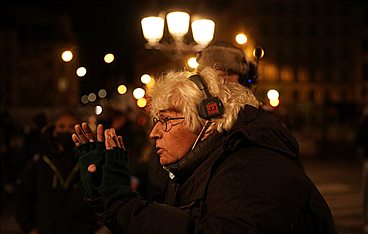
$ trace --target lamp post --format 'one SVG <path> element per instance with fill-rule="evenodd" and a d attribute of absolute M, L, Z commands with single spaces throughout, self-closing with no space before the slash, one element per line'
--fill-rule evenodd
<path fill-rule="evenodd" d="M 144 37 L 147 41 L 145 48 L 161 50 L 167 52 L 172 55 L 180 57 L 185 54 L 198 52 L 208 45 L 212 40 L 214 36 L 215 22 L 209 19 L 200 19 L 192 20 L 191 27 L 193 38 L 196 43 L 189 43 L 184 40 L 184 36 L 189 32 L 190 17 L 189 13 L 178 11 L 167 13 L 166 18 L 168 30 L 174 41 L 166 42 L 159 42 L 163 38 L 165 21 L 165 17 L 159 16 L 152 16 L 146 17 L 141 20 L 142 31 Z"/>

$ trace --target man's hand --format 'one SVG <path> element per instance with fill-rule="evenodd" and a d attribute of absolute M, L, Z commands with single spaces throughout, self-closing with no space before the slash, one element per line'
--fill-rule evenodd
<path fill-rule="evenodd" d="M 126 150 L 123 143 L 122 136 L 117 136 L 114 128 L 110 128 L 112 129 L 106 129 L 104 133 L 105 139 L 105 146 L 107 150 L 110 150 L 117 147 L 118 148 L 125 150 Z"/>
<path fill-rule="evenodd" d="M 78 147 L 88 142 L 93 142 L 95 141 L 95 137 L 92 131 L 86 122 L 83 122 L 80 126 L 80 124 L 75 125 L 75 131 L 76 133 L 72 135 L 72 138 L 77 147 Z M 103 135 L 104 130 L 102 124 L 99 124 L 97 127 L 97 141 L 99 142 L 103 142 L 104 140 L 104 133 Z"/>
<path fill-rule="evenodd" d="M 98 189 L 101 183 L 102 175 L 102 168 L 101 168 L 104 163 L 104 153 L 105 149 L 104 134 L 104 128 L 100 123 L 97 128 L 97 143 L 95 140 L 96 138 L 86 122 L 82 122 L 84 123 L 75 125 L 75 134 L 72 135 L 72 138 L 76 146 L 76 149 L 79 155 L 80 155 L 79 160 L 81 168 L 81 178 L 82 184 L 85 189 L 86 193 L 89 198 L 95 198 L 99 196 Z"/>

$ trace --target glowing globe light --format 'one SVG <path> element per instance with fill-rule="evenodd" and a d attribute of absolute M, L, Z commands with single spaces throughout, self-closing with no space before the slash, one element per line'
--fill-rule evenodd
<path fill-rule="evenodd" d="M 246 43 L 247 41 L 247 37 L 244 33 L 240 33 L 236 35 L 235 39 L 238 44 L 242 45 Z"/>
<path fill-rule="evenodd" d="M 278 91 L 274 89 L 270 89 L 267 93 L 267 96 L 269 100 L 271 100 L 278 99 L 279 97 L 279 93 Z"/>
<path fill-rule="evenodd" d="M 88 100 L 91 102 L 94 102 L 95 101 L 97 97 L 96 98 L 96 94 L 92 93 L 91 92 L 88 96 Z"/>
<path fill-rule="evenodd" d="M 133 96 L 135 99 L 139 99 L 144 97 L 145 93 L 145 90 L 141 88 L 137 88 L 133 90 Z"/>
<path fill-rule="evenodd" d="M 163 36 L 164 28 L 164 19 L 160 17 L 146 17 L 141 20 L 141 22 L 143 34 L 149 45 L 153 46 L 159 43 L 159 42 Z"/>
<path fill-rule="evenodd" d="M 277 107 L 279 104 L 279 99 L 271 99 L 269 102 L 272 107 Z"/>
<path fill-rule="evenodd" d="M 72 60 L 73 58 L 73 53 L 71 51 L 67 50 L 68 51 L 64 51 L 61 56 L 61 57 L 64 62 L 68 62 Z"/>
<path fill-rule="evenodd" d="M 98 105 L 95 107 L 95 113 L 96 115 L 100 115 L 103 111 L 103 110 L 102 106 Z"/>
<path fill-rule="evenodd" d="M 85 67 L 79 67 L 76 71 L 77 76 L 82 77 L 86 75 L 87 71 Z"/>
<path fill-rule="evenodd" d="M 114 55 L 111 53 L 109 53 L 104 56 L 104 61 L 107 63 L 112 63 L 114 60 Z"/>
<path fill-rule="evenodd" d="M 98 91 L 98 95 L 100 98 L 104 98 L 108 95 L 107 94 L 106 90 L 102 89 Z"/>
<path fill-rule="evenodd" d="M 214 35 L 215 24 L 214 21 L 207 19 L 200 19 L 192 21 L 192 25 L 193 39 L 203 48 L 207 46 L 212 40 Z"/>
<path fill-rule="evenodd" d="M 141 108 L 145 107 L 147 104 L 147 100 L 144 98 L 139 98 L 136 103 L 137 103 L 137 106 Z"/>
<path fill-rule="evenodd" d="M 147 84 L 150 83 L 151 79 L 151 76 L 147 74 L 145 74 L 141 76 L 141 81 L 143 84 Z"/>
<path fill-rule="evenodd" d="M 174 38 L 181 38 L 188 32 L 189 28 L 190 17 L 189 13 L 176 11 L 177 12 L 172 12 L 167 14 L 166 19 L 167 17 L 167 21 L 168 29 L 171 35 L 173 35 Z"/>
<path fill-rule="evenodd" d="M 190 57 L 192 58 L 189 58 L 187 63 L 189 67 L 194 69 L 198 67 L 199 65 L 195 57 Z"/>
<path fill-rule="evenodd" d="M 84 104 L 87 104 L 89 102 L 88 97 L 87 95 L 83 95 L 81 98 L 81 102 Z"/>
<path fill-rule="evenodd" d="M 121 94 L 125 94 L 127 91 L 127 87 L 124 85 L 119 85 L 117 89 L 118 93 Z"/>

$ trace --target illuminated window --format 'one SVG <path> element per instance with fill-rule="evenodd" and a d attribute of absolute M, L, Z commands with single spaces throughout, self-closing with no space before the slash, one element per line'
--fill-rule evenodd
<path fill-rule="evenodd" d="M 306 69 L 302 68 L 298 69 L 298 74 L 297 76 L 299 81 L 303 82 L 308 81 L 309 77 L 308 79 L 308 75 Z"/>
<path fill-rule="evenodd" d="M 264 67 L 264 71 L 265 79 L 273 81 L 276 81 L 278 78 L 278 74 L 279 72 L 277 66 L 271 64 L 267 64 L 267 66 L 265 63 Z"/>
<path fill-rule="evenodd" d="M 283 67 L 282 69 L 281 67 L 280 76 L 282 81 L 285 81 L 290 82 L 294 80 L 294 74 L 293 70 L 289 67 Z"/>

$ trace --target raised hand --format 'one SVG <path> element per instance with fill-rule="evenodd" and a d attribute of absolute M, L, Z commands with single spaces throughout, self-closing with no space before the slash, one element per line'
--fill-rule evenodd
<path fill-rule="evenodd" d="M 86 122 L 81 123 L 83 124 L 79 124 L 75 125 L 75 131 L 76 133 L 72 135 L 72 138 L 77 147 L 88 142 L 94 142 L 96 138 L 92 131 Z M 103 142 L 104 140 L 104 133 L 103 135 L 104 130 L 102 124 L 99 124 L 97 127 L 97 141 L 99 142 Z"/>
<path fill-rule="evenodd" d="M 105 139 L 105 146 L 107 150 L 115 148 L 116 147 L 125 150 L 125 149 L 122 138 L 121 136 L 117 136 L 114 128 L 110 128 L 112 129 L 106 129 L 104 133 Z"/>
<path fill-rule="evenodd" d="M 81 178 L 82 184 L 85 189 L 87 196 L 91 198 L 99 197 L 98 190 L 101 183 L 102 173 L 102 168 L 101 168 L 104 163 L 104 153 L 105 149 L 104 136 L 104 129 L 102 125 L 98 125 L 97 130 L 97 136 L 95 136 L 90 128 L 86 122 L 82 122 L 84 123 L 75 125 L 75 134 L 72 135 L 72 138 L 76 146 L 76 149 L 79 155 L 79 159 L 81 170 Z"/>

